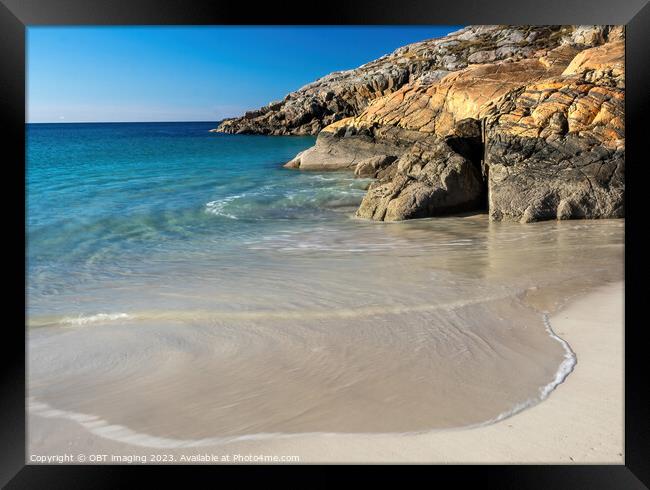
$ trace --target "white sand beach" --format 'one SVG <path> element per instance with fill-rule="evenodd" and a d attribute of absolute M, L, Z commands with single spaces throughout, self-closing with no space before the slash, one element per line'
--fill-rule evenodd
<path fill-rule="evenodd" d="M 572 372 L 545 401 L 499 422 L 483 427 L 437 431 L 415 434 L 309 434 L 240 441 L 210 446 L 167 449 L 149 448 L 104 438 L 84 428 L 78 422 L 58 417 L 55 410 L 30 410 L 28 458 L 60 455 L 62 446 L 71 455 L 106 454 L 109 464 L 114 454 L 126 458 L 141 456 L 152 462 L 152 456 L 161 455 L 181 463 L 181 457 L 221 458 L 236 462 L 259 456 L 275 457 L 296 456 L 300 463 L 317 462 L 527 463 L 623 463 L 623 391 L 624 387 L 623 358 L 623 281 L 601 287 L 569 304 L 550 318 L 555 333 L 567 341 L 577 356 L 577 364 Z"/>
<path fill-rule="evenodd" d="M 267 30 L 209 28 L 219 45 L 172 29 L 165 36 L 184 49 L 151 50 L 166 68 L 141 85 L 161 100 L 138 108 L 130 88 L 145 81 L 121 76 L 113 100 L 39 100 L 70 123 L 72 106 L 95 111 L 71 124 L 26 124 L 26 394 L 28 463 L 403 463 L 468 464 L 579 463 L 620 464 L 624 462 L 625 33 L 623 26 L 427 26 L 427 33 L 397 29 L 389 35 L 352 30 L 361 42 L 342 41 L 344 33 L 281 28 L 279 38 Z M 41 84 L 60 75 L 43 76 L 61 65 L 66 75 L 84 72 L 102 87 L 112 86 L 103 68 L 95 81 L 90 75 L 110 46 L 126 47 L 118 31 L 115 44 L 102 39 L 99 51 L 73 33 L 31 43 L 29 79 Z M 219 122 L 190 117 L 186 100 L 166 117 L 159 110 L 176 99 L 162 90 L 175 75 L 194 74 L 183 87 L 205 86 L 215 73 L 181 69 L 188 51 L 197 68 L 218 67 L 223 88 L 214 92 L 191 89 L 198 107 L 219 107 Z M 301 73 L 284 70 L 286 85 L 262 83 L 270 68 L 260 61 L 283 53 Z M 300 60 L 296 40 L 307 34 L 336 38 L 338 45 Z M 53 61 L 62 37 L 87 50 L 88 57 Z M 165 44 L 157 29 L 155 39 L 142 32 L 133 46 Z M 220 55 L 220 46 L 241 48 L 241 56 Z M 120 51 L 118 58 L 131 65 L 141 62 Z M 336 46 L 352 57 L 337 63 Z M 102 105 L 113 108 L 109 119 L 101 119 Z M 261 100 L 275 101 L 256 110 Z"/>

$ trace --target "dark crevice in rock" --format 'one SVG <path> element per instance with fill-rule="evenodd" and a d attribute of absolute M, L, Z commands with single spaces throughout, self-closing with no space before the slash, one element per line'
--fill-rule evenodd
<path fill-rule="evenodd" d="M 445 138 L 446 144 L 456 153 L 460 155 L 471 163 L 481 177 L 482 187 L 482 194 L 477 200 L 477 209 L 470 210 L 486 210 L 488 206 L 487 193 L 488 188 L 487 183 L 487 167 L 484 163 L 485 151 L 485 125 L 483 120 L 468 118 L 457 123 L 454 134 Z"/>

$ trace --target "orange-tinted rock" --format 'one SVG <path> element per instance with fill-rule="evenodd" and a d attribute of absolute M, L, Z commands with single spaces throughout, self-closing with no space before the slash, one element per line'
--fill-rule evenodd
<path fill-rule="evenodd" d="M 284 99 L 247 113 L 242 117 L 224 120 L 218 128 L 218 132 L 272 134 L 316 134 L 324 127 L 343 118 L 358 115 L 375 99 L 391 94 L 407 84 L 420 83 L 430 85 L 446 75 L 476 64 L 498 63 L 546 56 L 549 51 L 571 43 L 579 28 L 572 26 L 470 26 L 441 38 L 428 40 L 408 45 L 355 69 L 332 73 L 287 95 Z M 432 115 L 430 111 L 424 110 L 419 114 L 413 115 L 412 124 L 416 126 L 430 119 Z M 595 30 L 598 34 L 589 34 L 594 26 L 590 26 L 581 36 L 591 36 L 596 44 L 605 35 L 601 26 Z M 399 97 L 392 102 L 399 103 Z"/>
<path fill-rule="evenodd" d="M 356 214 L 360 217 L 381 220 L 397 220 L 431 216 L 479 207 L 489 187 L 489 212 L 492 220 L 532 221 L 546 219 L 623 217 L 624 129 L 624 29 L 610 26 L 586 26 L 546 28 L 481 26 L 469 28 L 428 45 L 426 57 L 408 48 L 396 51 L 402 59 L 419 60 L 429 56 L 437 61 L 408 81 L 372 93 L 362 90 L 365 103 L 358 102 L 355 111 L 337 115 L 337 120 L 322 129 L 315 144 L 286 165 L 302 169 L 348 169 L 376 177 Z M 279 106 L 270 118 L 287 111 L 285 106 Z M 333 97 L 348 93 L 341 84 Z M 355 101 L 361 92 L 355 89 Z"/>
<path fill-rule="evenodd" d="M 624 213 L 624 75 L 622 68 L 623 48 L 621 42 L 608 44 L 580 53 L 561 76 L 528 85 L 508 94 L 492 105 L 488 111 L 486 135 L 490 218 L 497 220 L 535 221 L 540 219 L 605 218 L 622 217 Z"/>
<path fill-rule="evenodd" d="M 518 62 L 495 64 L 475 65 L 447 76 L 437 83 L 426 86 L 417 83 L 406 85 L 393 94 L 373 101 L 357 119 L 368 124 L 393 125 L 406 129 L 415 130 L 444 136 L 450 134 L 456 122 L 469 118 L 480 118 L 483 106 L 511 90 L 529 82 L 539 80 L 561 73 L 565 66 L 557 64 L 546 65 L 538 60 L 523 60 Z"/>

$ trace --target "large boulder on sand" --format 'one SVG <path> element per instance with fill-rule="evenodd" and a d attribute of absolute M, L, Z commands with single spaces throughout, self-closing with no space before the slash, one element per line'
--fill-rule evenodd
<path fill-rule="evenodd" d="M 409 152 L 404 154 L 393 164 L 395 171 L 390 177 L 371 184 L 356 214 L 357 217 L 385 221 L 393 221 L 434 216 L 475 209 L 481 205 L 484 187 L 479 166 L 453 149 L 448 140 L 434 136 L 430 136 L 415 144 Z"/>

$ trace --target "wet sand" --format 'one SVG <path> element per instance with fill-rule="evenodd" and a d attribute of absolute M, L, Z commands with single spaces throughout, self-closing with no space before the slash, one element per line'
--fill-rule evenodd
<path fill-rule="evenodd" d="M 566 374 L 560 367 L 566 354 L 564 346 L 545 331 L 542 316 L 514 298 L 496 300 L 404 307 L 397 312 L 380 308 L 341 317 L 341 312 L 316 317 L 241 319 L 224 323 L 203 319 L 185 323 L 148 321 L 75 328 L 53 327 L 54 332 L 37 331 L 30 340 L 39 359 L 35 362 L 30 392 L 35 400 L 72 413 L 89 415 L 143 434 L 143 442 L 152 437 L 170 439 L 161 446 L 180 445 L 179 439 L 201 447 L 203 439 L 219 441 L 235 437 L 263 437 L 267 434 L 408 432 L 482 424 L 538 402 Z M 122 439 L 118 431 L 112 437 Z"/>
<path fill-rule="evenodd" d="M 388 462 L 491 463 L 507 462 L 520 463 L 623 463 L 623 282 L 618 282 L 602 287 L 570 304 L 550 318 L 554 331 L 568 341 L 579 359 L 573 372 L 544 402 L 494 424 L 477 428 L 435 431 L 416 434 L 308 434 L 252 440 L 243 440 L 222 444 L 183 448 L 148 448 L 99 436 L 85 428 L 77 421 L 66 419 L 42 406 L 29 411 L 29 455 L 60 455 L 63 447 L 67 453 L 102 453 L 127 457 L 165 454 L 179 462 L 181 456 L 230 455 L 298 456 L 301 462 Z"/>
<path fill-rule="evenodd" d="M 80 300 L 69 294 L 60 316 L 30 317 L 28 362 L 29 448 L 34 455 L 59 454 L 64 450 L 179 455 L 248 451 L 299 456 L 301 461 L 502 461 L 504 455 L 469 441 L 458 443 L 459 454 L 447 450 L 446 438 L 503 427 L 553 400 L 582 369 L 591 373 L 588 350 L 610 334 L 622 331 L 621 321 L 592 341 L 573 340 L 558 311 L 591 313 L 596 309 L 579 301 L 595 301 L 601 310 L 596 321 L 616 313 L 618 306 L 611 291 L 596 301 L 583 296 L 605 284 L 621 283 L 623 221 L 539 223 L 532 226 L 487 223 L 485 215 L 383 227 L 366 226 L 317 229 L 306 235 L 278 236 L 239 252 L 242 264 L 220 256 L 218 264 L 170 286 L 127 281 L 98 291 L 111 308 L 80 316 L 68 313 Z M 602 358 L 616 359 L 618 346 L 607 337 Z M 514 449 L 505 461 L 535 457 Z M 536 429 L 542 439 L 551 431 L 541 422 Z M 595 410 L 581 405 L 586 423 Z M 440 439 L 440 447 L 434 448 L 431 441 Z"/>

